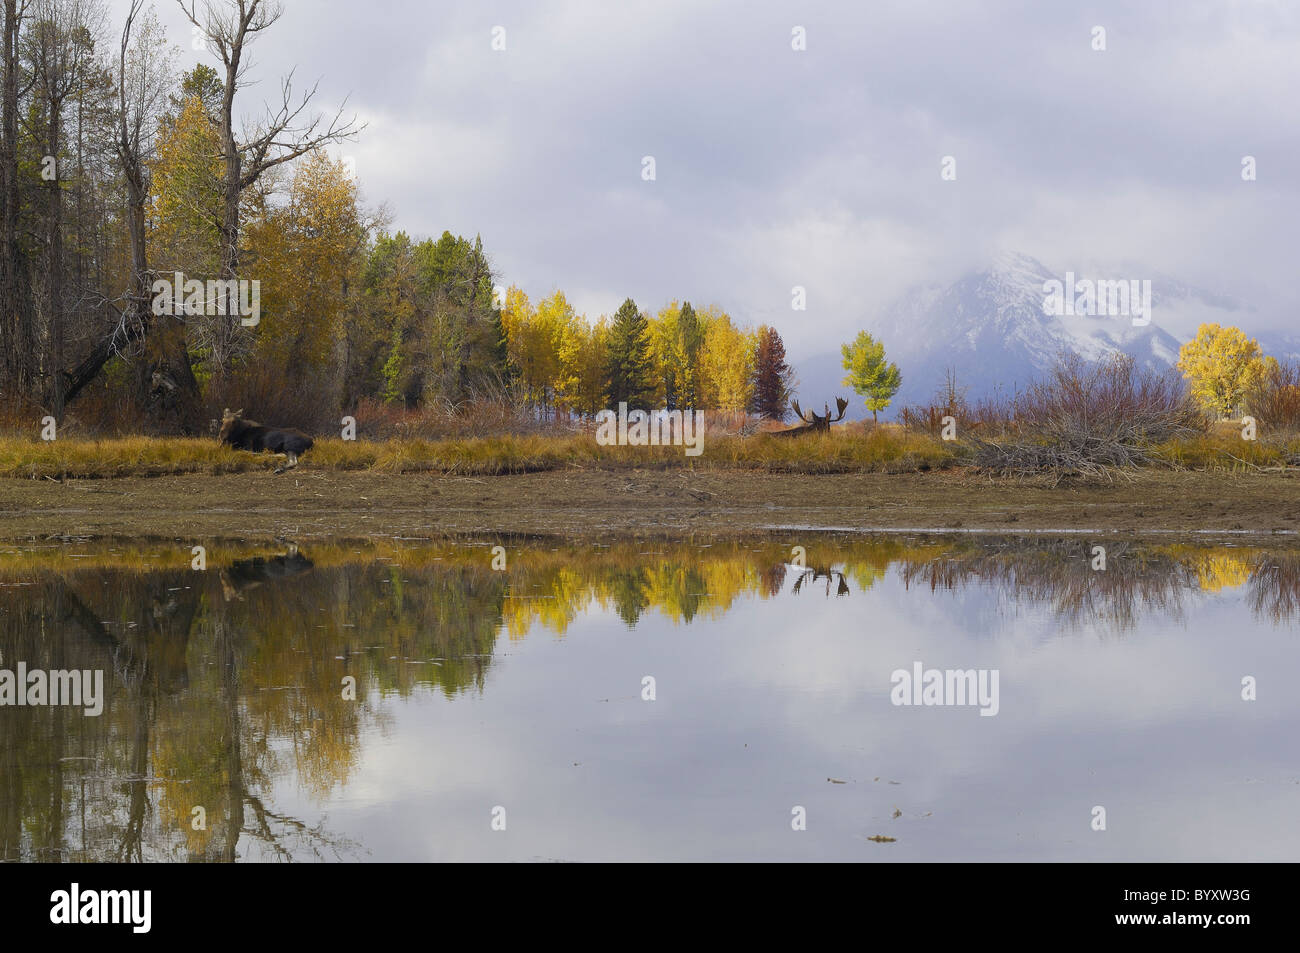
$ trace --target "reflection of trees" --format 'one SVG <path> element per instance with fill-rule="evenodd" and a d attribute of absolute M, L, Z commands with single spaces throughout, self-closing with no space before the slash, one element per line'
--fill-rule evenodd
<path fill-rule="evenodd" d="M 46 712 L 34 708 L 0 708 L 0 860 L 18 860 L 26 857 L 47 862 L 60 859 L 59 849 L 65 838 L 66 813 L 56 790 L 62 787 L 63 760 L 74 748 L 68 741 L 61 718 L 39 717 Z M 26 661 L 30 667 L 52 668 L 52 661 L 67 657 L 58 632 L 49 630 L 39 601 L 56 595 L 36 579 L 6 581 L 6 605 L 0 616 L 7 637 L 0 645 L 4 666 L 13 669 L 19 659 Z"/>
<path fill-rule="evenodd" d="M 853 537 L 805 540 L 808 567 L 789 585 L 790 541 L 630 544 L 604 548 L 512 546 L 509 571 L 493 572 L 483 547 L 436 545 L 403 549 L 358 543 L 249 558 L 222 558 L 223 572 L 190 572 L 187 551 L 167 569 L 150 571 L 149 554 L 134 550 L 129 569 L 118 566 L 116 550 L 81 567 L 62 564 L 29 571 L 0 561 L 6 604 L 0 615 L 0 657 L 6 667 L 104 669 L 108 697 L 100 719 L 62 708 L 0 710 L 0 859 L 123 860 L 331 857 L 355 849 L 319 824 L 286 815 L 276 804 L 276 783 L 292 778 L 317 800 L 327 799 L 354 775 L 365 727 L 382 723 L 384 696 L 483 691 L 499 635 L 521 638 L 537 627 L 560 635 L 583 613 L 599 607 L 634 625 L 650 610 L 675 623 L 721 616 L 741 598 L 782 598 L 786 591 L 820 598 L 867 590 L 893 570 L 905 585 L 948 590 L 970 585 L 994 588 L 1020 604 L 1045 605 L 1065 622 L 1133 626 L 1145 609 L 1183 617 L 1195 595 L 1243 588 L 1252 613 L 1276 623 L 1300 619 L 1300 552 L 1178 545 L 1109 545 L 1106 571 L 1092 571 L 1090 543 L 1079 539 L 1001 541 L 983 537 L 910 540 Z M 356 677 L 358 701 L 342 700 L 341 679 Z M 208 830 L 193 831 L 191 810 L 205 807 Z"/>
<path fill-rule="evenodd" d="M 428 582 L 375 564 L 340 567 L 325 573 L 281 573 L 284 564 L 266 559 L 267 578 L 250 578 L 248 564 L 226 573 L 92 571 L 45 575 L 23 587 L 17 610 L 0 615 L 0 659 L 26 661 L 30 668 L 99 669 L 105 671 L 105 714 L 95 719 L 65 708 L 12 708 L 0 713 L 0 857 L 10 858 L 146 860 L 171 856 L 228 861 L 242 855 L 327 857 L 355 848 L 323 829 L 278 811 L 269 799 L 277 779 L 293 772 L 319 794 L 346 780 L 354 764 L 362 720 L 376 715 L 367 708 L 367 689 L 408 693 L 423 684 L 451 693 L 482 682 L 500 622 L 505 580 L 488 572 L 434 572 Z M 356 675 L 360 701 L 342 700 L 342 675 Z M 195 831 L 191 825 L 193 807 L 206 810 L 207 829 Z M 438 658 L 444 663 L 416 667 L 405 662 Z"/>
<path fill-rule="evenodd" d="M 629 626 L 634 626 L 651 603 L 647 576 L 644 569 L 620 569 L 613 571 L 608 582 L 609 595 L 620 618 Z"/>
<path fill-rule="evenodd" d="M 1290 623 L 1300 620 L 1300 553 L 1288 551 L 1263 554 L 1256 563 L 1250 575 L 1247 600 L 1253 613 L 1276 624 Z"/>
<path fill-rule="evenodd" d="M 13 768 L 5 771 L 6 789 L 0 799 L 0 829 L 11 831 L 16 823 L 36 832 L 25 851 L 20 841 L 6 835 L 4 855 L 12 859 L 27 854 L 35 858 L 55 860 L 86 856 L 124 860 L 141 859 L 146 815 L 149 735 L 155 694 L 173 683 L 176 674 L 166 651 L 155 651 L 153 646 L 184 644 L 193 610 L 192 601 L 179 600 L 167 592 L 167 578 L 135 576 L 116 585 L 78 586 L 57 576 L 42 578 L 27 589 L 18 617 L 6 612 L 0 634 L 4 659 L 26 661 L 30 668 L 104 670 L 106 693 L 118 696 L 114 719 L 98 718 L 86 718 L 80 710 L 57 707 L 37 709 L 7 709 L 0 721 L 0 741 Z M 87 830 L 86 811 L 97 812 L 106 787 L 102 778 L 75 767 L 96 769 L 105 762 L 122 766 L 113 779 L 126 793 L 125 809 L 95 831 Z M 107 591 L 120 599 L 115 612 L 98 613 L 87 607 L 86 589 Z M 77 822 L 79 845 L 68 831 L 69 822 Z M 70 791 L 79 795 L 77 805 L 68 804 Z M 31 632 L 41 635 L 36 645 L 28 641 Z M 118 616 L 105 622 L 102 615 Z M 32 793 L 41 792 L 33 804 Z"/>
<path fill-rule="evenodd" d="M 1013 596 L 1018 603 L 1027 602 L 1049 606 L 1060 621 L 1072 625 L 1097 621 L 1121 629 L 1132 628 L 1143 610 L 1155 610 L 1179 620 L 1184 616 L 1186 597 L 1200 589 L 1197 563 L 1165 548 L 1141 548 L 1119 543 L 1109 544 L 1105 570 L 1093 570 L 1090 544 L 1079 540 L 1016 540 L 978 539 L 954 548 L 939 558 L 920 560 L 904 558 L 899 571 L 906 586 L 923 585 L 933 590 L 954 589 L 974 583 L 997 587 Z"/>
<path fill-rule="evenodd" d="M 1155 611 L 1175 619 L 1184 619 L 1191 597 L 1246 587 L 1247 605 L 1255 616 L 1277 624 L 1300 620 L 1300 550 L 1264 551 L 1232 547 L 1107 543 L 1106 570 L 1092 570 L 1092 544 L 1076 539 L 1038 541 L 982 539 L 956 544 L 939 557 L 902 558 L 899 571 L 906 585 L 926 585 L 932 590 L 953 589 L 974 583 L 997 586 L 1019 601 L 1049 606 L 1060 620 L 1070 625 L 1099 621 L 1121 630 L 1134 627 L 1143 612 Z"/>

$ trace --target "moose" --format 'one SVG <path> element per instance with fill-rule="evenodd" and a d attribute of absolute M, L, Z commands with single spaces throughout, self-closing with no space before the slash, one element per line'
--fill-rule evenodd
<path fill-rule="evenodd" d="M 824 415 L 818 415 L 813 411 L 806 415 L 802 411 L 797 400 L 792 402 L 792 410 L 805 424 L 797 426 L 785 430 L 773 432 L 775 436 L 797 436 L 812 433 L 830 433 L 830 424 L 838 422 L 844 418 L 849 403 L 846 399 L 836 397 L 838 416 L 832 418 L 829 409 L 829 405 L 825 405 L 825 411 Z"/>
<path fill-rule="evenodd" d="M 273 472 L 279 474 L 298 465 L 298 457 L 313 446 L 312 438 L 297 430 L 292 429 L 267 427 L 255 421 L 243 419 L 243 409 L 233 412 L 228 407 L 223 411 L 222 423 L 218 436 L 220 441 L 236 449 L 254 452 L 268 451 L 285 457 L 285 463 Z"/>
<path fill-rule="evenodd" d="M 826 581 L 826 594 L 829 598 L 832 582 L 836 582 L 836 598 L 849 595 L 851 591 L 842 571 L 833 570 L 828 567 L 808 567 L 800 569 L 793 586 L 792 593 L 798 595 L 806 583 L 814 584 L 823 577 Z"/>
<path fill-rule="evenodd" d="M 288 542 L 286 553 L 267 558 L 260 556 L 232 562 L 229 567 L 221 570 L 220 577 L 225 601 L 244 600 L 244 593 L 267 583 L 273 583 L 300 575 L 313 569 L 314 565 L 312 561 L 300 553 L 296 544 Z"/>

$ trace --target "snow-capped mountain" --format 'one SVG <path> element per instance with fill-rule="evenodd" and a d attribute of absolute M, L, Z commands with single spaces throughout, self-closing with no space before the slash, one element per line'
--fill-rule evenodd
<path fill-rule="evenodd" d="M 990 267 L 948 283 L 914 288 L 865 328 L 885 344 L 887 358 L 899 366 L 904 382 L 887 415 L 911 404 L 928 402 L 944 382 L 946 370 L 952 367 L 971 400 L 997 392 L 1012 394 L 1051 368 L 1063 352 L 1072 352 L 1092 361 L 1120 352 L 1133 356 L 1141 366 L 1164 370 L 1176 363 L 1180 346 L 1204 322 L 1238 325 L 1251 334 L 1251 324 L 1259 322 L 1255 310 L 1230 297 L 1209 292 L 1171 278 L 1133 268 L 1079 271 L 1075 280 L 1150 280 L 1150 323 L 1136 325 L 1130 316 L 1057 315 L 1044 312 L 1045 282 L 1067 282 L 1066 269 L 1055 270 L 1024 254 L 1010 253 L 999 256 Z M 805 404 L 815 406 L 845 391 L 839 353 L 812 358 L 796 367 Z M 1296 341 L 1259 339 L 1267 352 L 1280 356 L 1300 350 Z"/>

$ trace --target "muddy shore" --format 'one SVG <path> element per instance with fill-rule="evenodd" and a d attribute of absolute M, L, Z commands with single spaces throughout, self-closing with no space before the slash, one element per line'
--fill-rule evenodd
<path fill-rule="evenodd" d="M 532 533 L 580 538 L 622 535 L 737 535 L 784 527 L 855 529 L 952 529 L 1013 533 L 1064 530 L 1142 535 L 1217 532 L 1273 534 L 1300 532 L 1300 481 L 1294 473 L 1254 473 L 1142 471 L 1112 484 L 1037 486 L 999 482 L 961 472 L 816 476 L 730 471 L 556 471 L 501 478 L 302 470 L 286 475 L 255 473 L 91 480 L 0 480 L 0 539 L 62 536 L 207 536 L 256 540 L 347 535 L 425 536 L 447 533 Z"/>

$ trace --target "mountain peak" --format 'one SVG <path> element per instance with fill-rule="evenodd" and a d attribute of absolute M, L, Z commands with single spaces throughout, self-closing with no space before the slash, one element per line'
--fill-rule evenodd
<path fill-rule="evenodd" d="M 995 254 L 987 271 L 993 274 L 1018 277 L 1047 279 L 1051 273 L 1038 259 L 1018 251 L 1005 249 Z"/>
<path fill-rule="evenodd" d="M 1052 369 L 1063 353 L 1073 353 L 1093 362 L 1119 353 L 1131 356 L 1141 366 L 1163 371 L 1175 364 L 1181 344 L 1202 320 L 1233 324 L 1241 305 L 1169 278 L 1153 280 L 1154 309 L 1150 325 L 1135 326 L 1128 317 L 1045 314 L 1043 282 L 1065 279 L 1031 255 L 1015 250 L 1002 250 L 984 268 L 963 275 L 947 284 L 933 283 L 910 290 L 865 327 L 884 344 L 888 359 L 898 365 L 904 382 L 890 409 L 891 414 L 906 405 L 928 402 L 940 388 L 949 369 L 954 370 L 969 399 L 1014 392 Z M 798 372 L 803 382 L 800 399 L 816 405 L 835 396 L 825 389 L 841 378 L 838 355 L 830 354 L 801 363 Z M 1104 272 L 1090 266 L 1076 270 L 1077 279 L 1155 277 L 1151 270 Z"/>

